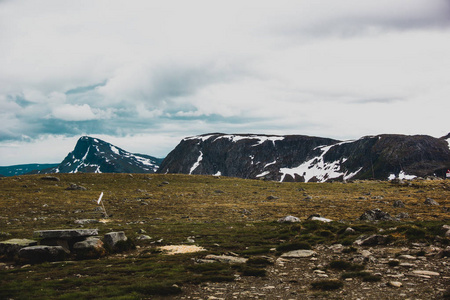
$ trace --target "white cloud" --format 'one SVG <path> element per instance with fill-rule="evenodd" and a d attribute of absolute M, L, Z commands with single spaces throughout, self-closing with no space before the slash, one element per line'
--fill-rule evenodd
<path fill-rule="evenodd" d="M 214 131 L 318 135 L 339 138 L 354 138 L 373 133 L 422 133 L 438 136 L 446 134 L 445 112 L 450 109 L 446 99 L 449 92 L 448 71 L 450 67 L 450 3 L 446 0 L 383 0 L 372 2 L 356 0 L 333 0 L 229 1 L 220 3 L 203 0 L 154 2 L 150 1 L 76 1 L 44 0 L 39 2 L 16 0 L 0 2 L 0 41 L 4 47 L 0 47 L 0 114 L 6 122 L 0 133 L 0 144 L 8 139 L 20 139 L 24 135 L 34 140 L 50 134 L 103 134 L 110 138 L 125 136 L 129 138 L 145 135 L 169 146 L 165 135 L 175 138 Z M 81 125 L 95 120 L 95 128 Z M 423 122 L 425 115 L 434 121 Z"/>
<path fill-rule="evenodd" d="M 81 121 L 92 120 L 97 118 L 91 108 L 88 104 L 76 105 L 65 104 L 63 105 L 54 107 L 52 110 L 52 117 L 58 119 L 69 121 Z"/>

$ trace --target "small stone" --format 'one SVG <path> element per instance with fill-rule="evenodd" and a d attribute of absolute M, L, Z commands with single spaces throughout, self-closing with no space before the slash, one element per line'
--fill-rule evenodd
<path fill-rule="evenodd" d="M 317 254 L 315 251 L 311 250 L 295 250 L 285 253 L 284 253 L 280 256 L 283 258 L 305 258 L 313 256 Z"/>
<path fill-rule="evenodd" d="M 300 219 L 297 217 L 295 217 L 290 215 L 279 219 L 277 222 L 280 223 L 291 223 L 300 222 Z"/>
<path fill-rule="evenodd" d="M 248 259 L 239 257 L 222 255 L 218 256 L 219 255 L 208 255 L 204 258 L 207 260 L 209 260 L 218 261 L 224 263 L 232 263 L 230 264 L 239 263 L 246 263 Z"/>
<path fill-rule="evenodd" d="M 394 200 L 393 207 L 398 208 L 404 208 L 405 206 L 405 204 L 400 200 L 396 200 L 395 202 Z"/>
<path fill-rule="evenodd" d="M 424 204 L 429 205 L 435 206 L 439 206 L 439 203 L 435 201 L 435 200 L 431 198 L 427 198 L 424 203 Z"/>
<path fill-rule="evenodd" d="M 391 281 L 387 284 L 390 286 L 399 288 L 402 287 L 403 284 L 401 282 L 395 281 Z"/>
<path fill-rule="evenodd" d="M 353 228 L 349 227 L 343 232 L 346 234 L 352 234 L 356 232 Z"/>
<path fill-rule="evenodd" d="M 417 258 L 417 257 L 409 255 L 401 255 L 397 258 L 401 259 L 412 260 L 416 260 Z"/>
<path fill-rule="evenodd" d="M 422 270 L 416 270 L 412 271 L 413 274 L 429 276 L 437 276 L 441 275 L 437 272 Z"/>
<path fill-rule="evenodd" d="M 382 220 L 385 221 L 392 221 L 393 219 L 388 213 L 384 212 L 377 208 L 376 209 L 365 211 L 359 218 L 359 220 L 376 221 Z"/>

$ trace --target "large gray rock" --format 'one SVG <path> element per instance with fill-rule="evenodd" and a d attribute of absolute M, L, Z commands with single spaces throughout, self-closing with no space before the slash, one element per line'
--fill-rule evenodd
<path fill-rule="evenodd" d="M 8 257 L 12 257 L 18 254 L 19 250 L 23 248 L 37 245 L 37 241 L 28 239 L 11 239 L 4 241 L 0 242 L 0 255 L 5 255 Z"/>
<path fill-rule="evenodd" d="M 63 247 L 59 246 L 30 246 L 32 247 L 27 247 L 20 249 L 19 254 L 19 258 L 32 263 L 37 263 L 49 261 L 63 261 L 66 257 L 66 253 Z"/>
<path fill-rule="evenodd" d="M 65 229 L 61 230 L 45 230 L 35 231 L 34 233 L 34 237 L 38 238 L 51 239 L 67 239 L 83 237 L 96 236 L 98 235 L 98 229 Z"/>
<path fill-rule="evenodd" d="M 127 238 L 124 232 L 122 231 L 118 232 L 111 232 L 104 235 L 104 241 L 110 248 L 114 249 L 117 243 L 121 241 L 126 241 L 127 239 Z"/>
<path fill-rule="evenodd" d="M 90 237 L 88 239 L 75 243 L 73 247 L 74 251 L 78 258 L 97 258 L 105 255 L 106 251 L 104 247 L 103 248 L 104 243 L 98 238 Z"/>

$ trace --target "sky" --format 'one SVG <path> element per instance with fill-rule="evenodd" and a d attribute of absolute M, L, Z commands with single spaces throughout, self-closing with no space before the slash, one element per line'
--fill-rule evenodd
<path fill-rule="evenodd" d="M 79 137 L 87 135 L 102 139 L 130 152 L 165 157 L 184 137 L 208 133 L 298 134 L 347 140 L 384 133 L 407 134 L 423 134 L 439 137 L 449 134 L 450 90 L 450 0 L 384 0 L 372 1 L 350 0 L 276 0 L 216 1 L 204 0 L 128 1 L 108 0 L 0 0 L 0 166 L 28 163 L 59 163 L 74 147 Z"/>

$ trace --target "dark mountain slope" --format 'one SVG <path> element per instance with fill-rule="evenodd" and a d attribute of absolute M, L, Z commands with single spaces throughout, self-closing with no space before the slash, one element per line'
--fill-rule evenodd
<path fill-rule="evenodd" d="M 75 173 L 79 172 L 86 173 L 155 173 L 161 163 L 162 159 L 155 158 L 147 155 L 137 154 L 133 154 L 99 139 L 83 136 L 78 141 L 73 151 L 69 153 L 63 161 L 56 167 L 40 172 L 43 173 Z"/>
<path fill-rule="evenodd" d="M 216 133 L 185 138 L 180 143 L 166 158 L 161 165 L 158 173 L 175 173 L 231 176 L 245 178 L 262 178 L 280 181 L 319 181 L 353 179 L 385 179 L 389 177 L 410 175 L 421 176 L 436 174 L 443 177 L 443 171 L 450 167 L 450 151 L 448 143 L 445 139 L 438 139 L 428 136 L 384 135 L 364 137 L 355 141 L 347 141 L 343 142 L 332 139 L 297 135 L 283 136 L 253 135 L 231 135 Z"/>

